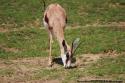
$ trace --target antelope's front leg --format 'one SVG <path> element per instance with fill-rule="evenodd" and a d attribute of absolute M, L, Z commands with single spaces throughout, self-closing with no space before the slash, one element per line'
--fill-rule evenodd
<path fill-rule="evenodd" d="M 48 65 L 50 66 L 54 65 L 52 63 L 52 40 L 53 42 L 52 38 L 52 34 L 50 32 L 49 37 L 49 61 Z"/>

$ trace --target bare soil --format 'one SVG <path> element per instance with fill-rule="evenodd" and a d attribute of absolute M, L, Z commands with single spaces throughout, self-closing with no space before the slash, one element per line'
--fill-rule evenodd
<path fill-rule="evenodd" d="M 61 67 L 59 66 L 64 66 L 56 63 L 56 61 L 52 67 L 50 67 L 52 68 L 48 67 L 48 58 L 46 57 L 33 57 L 31 58 L 24 58 L 13 60 L 9 60 L 1 59 L 0 62 L 0 83 L 60 83 L 60 80 L 58 79 L 33 79 L 33 77 L 34 73 L 41 69 L 49 69 L 47 68 L 53 69 L 57 69 Z M 88 65 L 95 62 L 105 56 L 108 56 L 108 54 L 85 54 L 81 55 L 77 57 L 76 56 L 76 60 L 74 64 L 77 65 L 77 68 L 83 68 Z M 89 77 L 82 77 L 84 78 L 80 78 L 82 79 L 91 78 Z M 59 60 L 61 60 L 60 58 Z"/>

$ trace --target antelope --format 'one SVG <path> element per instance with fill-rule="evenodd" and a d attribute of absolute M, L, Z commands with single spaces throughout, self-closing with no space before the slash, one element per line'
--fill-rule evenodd
<path fill-rule="evenodd" d="M 75 48 L 77 48 L 78 45 L 76 43 L 76 45 L 72 43 L 72 44 L 71 48 L 67 43 L 64 36 L 64 30 L 66 26 L 67 20 L 67 16 L 64 8 L 59 5 L 60 4 L 54 3 L 56 4 L 50 4 L 46 9 L 44 13 L 43 21 L 44 25 L 47 30 L 49 37 L 49 60 L 48 62 L 49 66 L 52 66 L 53 62 L 52 61 L 52 46 L 53 38 L 56 38 L 59 44 L 60 48 L 61 56 L 63 64 L 65 68 L 69 68 L 71 65 L 71 59 L 72 59 Z"/>

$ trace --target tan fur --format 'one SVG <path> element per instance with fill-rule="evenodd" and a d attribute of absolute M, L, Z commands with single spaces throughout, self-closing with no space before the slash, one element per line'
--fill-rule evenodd
<path fill-rule="evenodd" d="M 44 13 L 44 16 L 43 21 L 45 22 L 47 19 L 48 23 L 46 22 L 47 25 L 43 24 L 48 27 L 45 28 L 47 28 L 49 36 L 50 42 L 49 47 L 50 45 L 49 58 L 49 62 L 50 66 L 52 62 L 51 59 L 52 61 L 51 51 L 51 47 L 52 39 L 54 36 L 57 40 L 60 46 L 61 55 L 62 54 L 64 54 L 64 49 L 62 45 L 62 41 L 65 40 L 64 35 L 64 31 L 66 24 L 66 22 L 67 18 L 66 13 L 64 9 L 65 8 L 63 8 L 58 4 L 50 4 L 47 8 Z M 67 48 L 70 48 L 67 44 L 66 42 Z"/>

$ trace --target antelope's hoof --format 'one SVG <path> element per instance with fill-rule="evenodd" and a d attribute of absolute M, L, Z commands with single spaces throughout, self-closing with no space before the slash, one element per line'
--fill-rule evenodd
<path fill-rule="evenodd" d="M 52 67 L 53 64 L 48 64 L 49 67 Z"/>
<path fill-rule="evenodd" d="M 52 62 L 47 65 L 50 67 L 52 67 L 53 63 L 54 62 Z"/>

